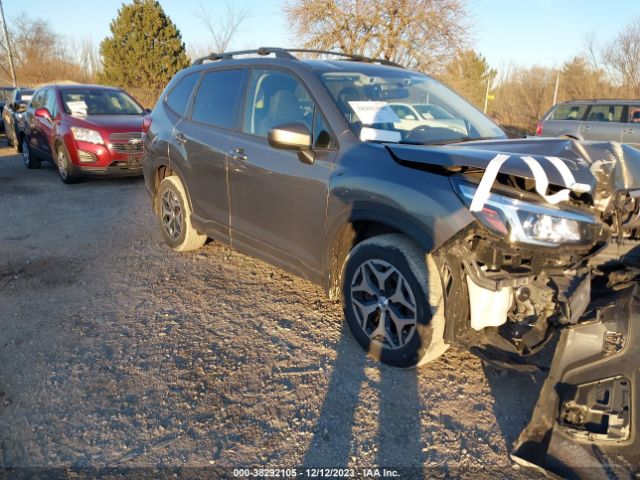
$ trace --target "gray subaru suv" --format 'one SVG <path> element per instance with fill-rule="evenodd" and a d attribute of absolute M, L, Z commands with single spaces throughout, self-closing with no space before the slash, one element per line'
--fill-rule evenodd
<path fill-rule="evenodd" d="M 586 410 L 563 418 L 562 431 L 593 432 L 599 446 L 638 465 L 640 452 L 630 436 L 640 436 L 639 422 L 629 430 L 628 415 L 637 415 L 640 395 L 624 396 L 629 389 L 638 393 L 637 375 L 628 373 L 640 362 L 640 351 L 630 329 L 637 327 L 640 299 L 616 302 L 619 308 L 601 317 L 586 314 L 591 298 L 591 270 L 588 260 L 624 229 L 639 223 L 640 149 L 609 142 L 582 142 L 565 138 L 508 139 L 501 128 L 462 98 L 431 77 L 384 61 L 327 52 L 312 52 L 315 59 L 300 59 L 310 51 L 263 48 L 256 50 L 209 55 L 173 77 L 143 125 L 145 181 L 164 241 L 177 252 L 195 250 L 212 238 L 323 286 L 329 297 L 342 300 L 345 317 L 357 341 L 372 356 L 396 367 L 420 366 L 441 356 L 451 344 L 469 349 L 488 362 L 522 366 L 559 331 L 564 332 L 559 345 L 571 345 L 558 359 L 544 408 Z M 589 402 L 601 396 L 602 381 L 611 376 L 625 379 L 611 383 L 611 397 L 621 400 L 615 406 L 599 405 L 597 413 L 610 416 L 611 423 L 596 423 Z M 400 119 L 398 104 L 415 112 Z M 603 358 L 612 352 L 616 361 L 608 368 Z M 633 348 L 617 348 L 621 342 L 633 342 Z M 557 391 L 555 382 L 572 387 Z M 578 363 L 580 376 L 571 376 Z"/>
<path fill-rule="evenodd" d="M 557 104 L 548 111 L 537 125 L 536 132 L 537 136 L 573 138 L 579 140 L 611 141 L 620 142 L 640 147 L 640 100 L 580 100 L 578 101 L 570 101 Z"/>

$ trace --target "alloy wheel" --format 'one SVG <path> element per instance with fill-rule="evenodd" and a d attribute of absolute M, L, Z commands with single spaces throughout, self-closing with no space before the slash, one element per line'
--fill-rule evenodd
<path fill-rule="evenodd" d="M 380 260 L 368 260 L 360 265 L 356 270 L 351 281 L 351 301 L 352 307 L 362 329 L 371 340 L 380 344 L 385 348 L 393 350 L 404 347 L 411 339 L 415 333 L 417 325 L 417 308 L 414 294 L 407 280 L 394 266 L 387 262 Z"/>
<path fill-rule="evenodd" d="M 25 164 L 28 167 L 30 165 L 29 148 L 28 142 L 25 137 L 22 142 L 22 154 L 23 160 Z"/>
<path fill-rule="evenodd" d="M 182 233 L 183 229 L 183 214 L 179 198 L 173 190 L 168 189 L 162 194 L 161 201 L 161 215 L 162 225 L 171 241 L 177 241 Z"/>
<path fill-rule="evenodd" d="M 62 179 L 66 179 L 68 174 L 68 169 L 67 160 L 64 151 L 60 149 L 58 152 L 57 157 L 57 165 L 59 172 L 60 175 Z"/>

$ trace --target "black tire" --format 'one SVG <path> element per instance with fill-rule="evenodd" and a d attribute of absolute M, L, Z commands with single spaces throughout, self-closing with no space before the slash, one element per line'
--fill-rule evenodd
<path fill-rule="evenodd" d="M 26 136 L 23 136 L 21 142 L 22 146 L 21 150 L 22 152 L 23 161 L 26 167 L 30 169 L 37 169 L 41 167 L 41 163 L 40 159 L 35 156 L 30 150 L 28 140 Z"/>
<path fill-rule="evenodd" d="M 160 229 L 166 243 L 173 249 L 180 252 L 195 250 L 203 246 L 208 237 L 197 232 L 191 223 L 191 211 L 186 192 L 180 178 L 174 175 L 164 178 L 159 186 L 156 198 L 156 209 L 158 213 Z"/>
<path fill-rule="evenodd" d="M 342 276 L 342 292 L 345 317 L 353 334 L 365 351 L 374 358 L 392 366 L 407 368 L 420 366 L 439 358 L 449 347 L 444 341 L 445 314 L 441 280 L 435 263 L 431 255 L 427 255 L 405 236 L 397 234 L 386 234 L 363 241 L 350 252 L 344 266 Z M 376 274 L 389 277 L 381 281 Z M 385 320 L 384 327 L 380 326 L 380 318 Z"/>
<path fill-rule="evenodd" d="M 76 169 L 71 160 L 68 152 L 65 146 L 61 144 L 59 144 L 56 149 L 56 164 L 60 178 L 65 184 L 74 184 L 80 179 Z"/>

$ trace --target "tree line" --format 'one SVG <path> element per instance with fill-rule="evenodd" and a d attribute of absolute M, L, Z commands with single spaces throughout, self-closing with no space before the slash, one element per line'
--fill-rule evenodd
<path fill-rule="evenodd" d="M 282 7 L 298 47 L 323 50 L 332 50 L 390 60 L 410 68 L 426 72 L 444 82 L 481 109 L 487 108 L 487 113 L 503 126 L 515 133 L 531 133 L 540 117 L 553 105 L 554 96 L 559 101 L 589 98 L 640 98 L 640 17 L 632 20 L 608 43 L 598 44 L 592 39 L 586 39 L 584 49 L 557 68 L 512 65 L 496 70 L 472 46 L 472 39 L 469 33 L 472 22 L 464 0 L 288 0 Z M 228 3 L 214 19 L 201 5 L 198 17 L 210 35 L 208 45 L 187 49 L 178 28 L 164 11 L 157 0 L 133 0 L 120 8 L 110 25 L 110 32 L 97 49 L 91 41 L 73 42 L 58 35 L 46 21 L 25 16 L 12 22 L 10 36 L 19 84 L 32 86 L 55 81 L 99 82 L 126 88 L 147 106 L 151 106 L 168 81 L 200 54 L 226 49 L 251 13 L 249 9 Z M 0 75 L 7 84 L 11 78 L 5 42 L 0 42 Z"/>

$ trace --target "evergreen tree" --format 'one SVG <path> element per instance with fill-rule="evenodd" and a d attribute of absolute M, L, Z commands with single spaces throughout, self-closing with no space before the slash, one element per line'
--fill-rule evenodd
<path fill-rule="evenodd" d="M 165 13 L 157 0 L 134 0 L 129 4 L 123 4 L 110 26 L 111 35 L 101 42 L 100 51 L 103 61 L 103 71 L 99 78 L 103 82 L 129 88 L 133 87 L 160 91 L 178 71 L 188 66 L 189 62 L 181 35 L 176 26 Z"/>
<path fill-rule="evenodd" d="M 463 50 L 446 65 L 442 79 L 461 95 L 471 102 L 479 108 L 483 107 L 487 84 L 488 79 L 495 77 L 496 72 L 490 68 L 485 58 L 473 50 Z"/>

